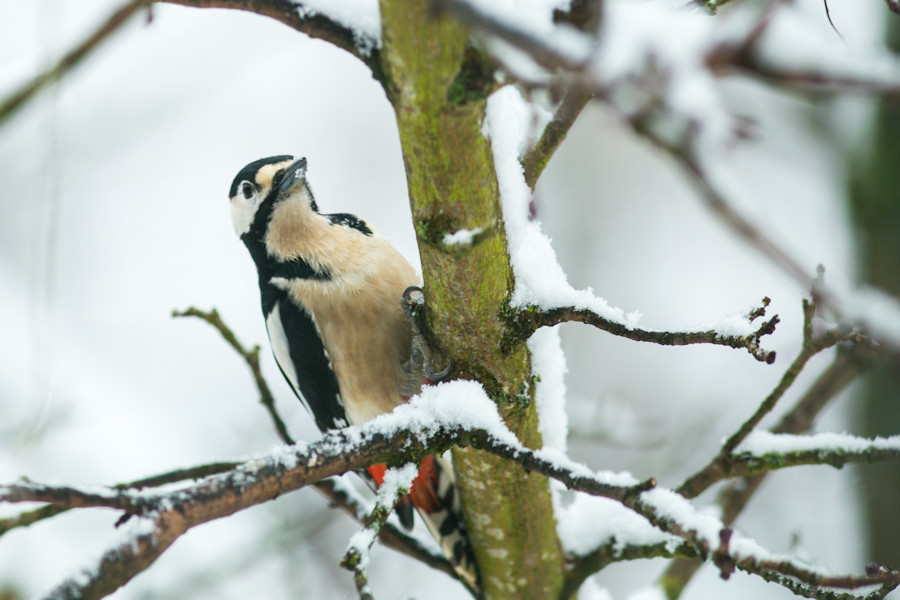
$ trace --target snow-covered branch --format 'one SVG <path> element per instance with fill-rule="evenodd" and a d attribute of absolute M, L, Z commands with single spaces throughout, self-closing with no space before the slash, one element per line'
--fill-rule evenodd
<path fill-rule="evenodd" d="M 804 319 L 803 332 L 803 344 L 796 358 L 788 368 L 776 387 L 763 401 L 751 417 L 744 422 L 737 431 L 726 440 L 719 453 L 708 465 L 686 480 L 677 490 L 688 498 L 694 497 L 730 473 L 730 469 L 734 460 L 734 451 L 772 410 L 790 387 L 811 358 L 820 352 L 837 344 L 857 337 L 844 327 L 837 327 L 818 335 L 813 334 L 813 321 L 816 310 L 816 304 L 804 299 L 803 304 Z"/>
<path fill-rule="evenodd" d="M 244 361 L 251 373 L 260 395 L 260 402 L 266 409 L 281 440 L 286 444 L 291 445 L 295 443 L 288 430 L 275 405 L 275 400 L 260 368 L 259 359 L 259 346 L 248 349 L 243 346 L 233 331 L 224 321 L 215 308 L 205 311 L 190 307 L 183 311 L 173 311 L 173 317 L 197 317 L 216 329 L 225 341 Z M 379 540 L 386 546 L 422 562 L 430 567 L 456 577 L 456 572 L 443 555 L 437 554 L 422 545 L 419 541 L 391 523 L 381 523 L 378 532 Z M 342 484 L 338 478 L 331 478 L 316 482 L 312 485 L 334 506 L 340 508 L 361 523 L 367 523 L 374 508 L 351 488 Z M 52 509 L 59 511 L 58 507 L 50 506 L 37 510 Z M 0 534 L 2 534 L 2 521 L 0 521 Z M 25 513 L 24 517 L 28 517 L 30 513 Z"/>
<path fill-rule="evenodd" d="M 799 434 L 811 428 L 822 409 L 856 377 L 868 361 L 862 354 L 870 354 L 867 349 L 857 345 L 852 348 L 840 349 L 831 365 L 822 373 L 793 407 L 771 431 L 776 434 Z M 717 496 L 717 501 L 721 509 L 723 525 L 731 526 L 758 489 L 769 471 L 765 471 L 756 475 L 735 478 L 729 482 Z M 666 586 L 668 597 L 676 598 L 687 584 L 702 564 L 698 561 L 676 561 L 669 566 L 660 578 L 660 585 Z M 699 492 L 699 487 L 693 490 L 687 490 L 682 486 L 678 491 L 692 498 L 691 492 Z"/>
<path fill-rule="evenodd" d="M 426 389 L 419 398 L 362 426 L 330 431 L 315 443 L 284 447 L 242 463 L 232 470 L 171 490 L 145 490 L 47 485 L 27 482 L 0 486 L 0 502 L 49 502 L 67 507 L 108 507 L 124 511 L 124 520 L 134 520 L 138 524 L 130 528 L 126 541 L 105 554 L 99 567 L 88 570 L 62 585 L 50 597 L 65 597 L 72 589 L 87 597 L 97 597 L 119 587 L 148 566 L 181 534 L 197 525 L 235 513 L 330 476 L 362 469 L 375 463 L 406 464 L 446 449 L 450 444 L 469 445 L 517 463 L 523 468 L 557 479 L 573 490 L 617 501 L 642 517 L 655 527 L 688 543 L 702 556 L 711 557 L 726 575 L 734 567 L 766 577 L 784 578 L 784 585 L 851 587 L 900 583 L 900 576 L 890 571 L 867 577 L 831 577 L 798 562 L 761 549 L 750 540 L 730 533 L 718 519 L 700 513 L 676 492 L 656 488 L 653 480 L 640 482 L 627 475 L 593 472 L 555 449 L 531 450 L 521 445 L 500 420 L 493 403 L 475 382 L 458 381 Z M 365 558 L 358 551 L 348 563 L 358 567 Z"/>
<path fill-rule="evenodd" d="M 356 56 L 371 69 L 374 77 L 384 83 L 386 79 L 378 57 L 379 40 L 366 33 L 344 25 L 326 14 L 307 7 L 302 3 L 289 0 L 129 0 L 114 10 L 102 23 L 47 70 L 39 74 L 8 96 L 0 101 L 0 125 L 45 88 L 62 77 L 88 57 L 142 9 L 151 9 L 153 4 L 171 4 L 200 8 L 221 8 L 242 10 L 273 18 L 308 36 L 326 41 Z"/>
<path fill-rule="evenodd" d="M 539 139 L 521 160 L 526 183 L 530 189 L 534 189 L 538 179 L 552 156 L 565 138 L 568 132 L 583 109 L 591 99 L 591 95 L 579 89 L 572 89 L 567 92 L 556 109 L 551 120 L 545 127 Z"/>
<path fill-rule="evenodd" d="M 409 490 L 418 472 L 417 464 L 410 463 L 399 469 L 392 469 L 385 472 L 383 484 L 379 488 L 375 505 L 366 521 L 365 528 L 353 536 L 348 544 L 347 550 L 340 564 L 354 573 L 354 579 L 361 600 L 372 600 L 373 598 L 368 582 L 367 567 L 369 560 L 369 551 L 385 525 L 396 504 Z"/>
<path fill-rule="evenodd" d="M 651 5 L 612 1 L 604 4 L 603 28 L 596 37 L 561 25 L 548 32 L 490 5 L 462 0 L 431 0 L 435 6 L 450 13 L 471 28 L 518 50 L 544 69 L 544 73 L 512 74 L 515 79 L 529 78 L 526 85 L 570 89 L 605 101 L 639 134 L 664 151 L 682 167 L 707 207 L 733 232 L 807 289 L 816 281 L 816 273 L 785 243 L 751 216 L 740 179 L 723 164 L 724 149 L 738 137 L 739 121 L 725 110 L 715 81 L 724 74 L 740 72 L 812 91 L 856 92 L 900 98 L 900 64 L 887 52 L 851 55 L 850 51 L 836 52 L 789 4 L 777 0 L 765 3 L 749 3 L 724 20 L 699 18 L 684 11 L 671 11 Z M 843 321 L 864 326 L 884 347 L 900 352 L 900 305 L 876 290 L 851 291 L 824 284 L 817 289 L 822 304 Z M 795 52 L 798 40 L 803 40 L 804 52 Z"/>
<path fill-rule="evenodd" d="M 332 17 L 328 11 L 321 11 L 307 2 L 288 0 L 153 0 L 157 2 L 200 8 L 213 8 L 236 9 L 271 17 L 308 36 L 328 42 L 352 54 L 361 60 L 371 69 L 376 79 L 384 82 L 383 73 L 378 57 L 378 47 L 381 41 L 372 36 L 377 34 L 349 26 Z"/>
<path fill-rule="evenodd" d="M 775 434 L 767 432 L 757 431 L 748 436 L 734 452 L 733 462 L 729 470 L 730 475 L 749 475 L 769 470 L 801 465 L 824 464 L 839 468 L 849 463 L 892 461 L 900 461 L 900 436 L 866 439 L 846 434 L 828 433 L 820 433 L 812 435 Z"/>
<path fill-rule="evenodd" d="M 748 330 L 747 326 L 758 318 L 765 316 L 765 310 L 770 301 L 765 297 L 761 306 L 756 308 L 747 315 L 729 318 L 716 327 L 704 330 L 686 331 L 663 331 L 647 330 L 631 326 L 625 323 L 607 318 L 591 309 L 571 307 L 544 309 L 533 307 L 518 310 L 511 308 L 508 314 L 509 336 L 507 344 L 511 345 L 525 339 L 540 327 L 551 326 L 566 322 L 579 322 L 591 325 L 615 335 L 636 341 L 647 342 L 670 346 L 702 344 L 720 345 L 745 349 L 757 360 L 770 364 L 774 362 L 777 353 L 762 349 L 759 343 L 762 337 L 773 333 L 779 320 L 777 315 L 762 323 L 754 330 Z"/>

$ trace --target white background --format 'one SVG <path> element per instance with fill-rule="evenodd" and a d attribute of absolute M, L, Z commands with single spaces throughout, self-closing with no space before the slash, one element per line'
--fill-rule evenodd
<path fill-rule="evenodd" d="M 319 433 L 282 381 L 268 352 L 252 263 L 231 229 L 226 196 L 232 177 L 246 162 L 285 152 L 309 158 L 309 177 L 322 211 L 358 213 L 380 227 L 414 264 L 418 263 L 392 109 L 365 67 L 351 56 L 266 18 L 247 13 L 157 6 L 151 24 L 138 17 L 75 72 L 0 128 L 0 482 L 26 475 L 38 482 L 117 483 L 180 467 L 263 452 L 278 441 L 244 365 L 209 326 L 199 321 L 170 318 L 171 309 L 216 307 L 244 344 L 264 344 L 264 368 L 294 437 L 313 440 Z M 783 321 L 767 346 L 780 351 L 776 366 L 761 365 L 744 352 L 721 348 L 663 348 L 616 339 L 587 327 L 565 325 L 572 455 L 595 468 L 625 469 L 672 486 L 703 463 L 774 385 L 798 348 L 802 291 L 732 237 L 700 206 L 676 169 L 599 107 L 584 113 L 537 188 L 538 211 L 574 286 L 591 286 L 614 305 L 643 312 L 646 327 L 675 328 L 712 322 L 770 296 Z M 351 576 L 337 566 L 347 539 L 358 527 L 311 492 L 303 491 L 191 532 L 114 598 L 354 597 Z M 857 106 L 841 102 L 813 106 L 801 97 L 777 94 L 752 81 L 735 81 L 726 89 L 736 111 L 757 121 L 756 139 L 735 149 L 733 158 L 773 229 L 813 265 L 823 262 L 830 272 L 852 276 L 852 242 L 843 208 L 847 155 L 864 124 Z M 853 473 L 820 467 L 774 474 L 738 525 L 773 550 L 794 552 L 836 569 L 860 572 L 866 560 L 853 491 Z M 0 537 L 0 583 L 28 597 L 44 592 L 90 560 L 114 538 L 115 513 L 98 510 L 65 515 Z M 116 2 L 49 0 L 31 3 L 0 0 L 0 98 L 9 93 L 105 18 Z M 378 597 L 461 598 L 462 590 L 445 577 L 383 549 L 375 549 L 370 573 Z M 711 568 L 688 589 L 688 597 L 788 597 L 786 591 L 739 574 L 723 584 Z M 873 37 L 872 15 L 884 10 L 878 1 L 832 0 L 832 16 L 851 43 Z M 649 581 L 662 562 L 612 566 L 596 579 L 620 599 Z M 849 405 L 846 398 L 831 408 L 823 428 L 843 430 Z M 820 3 L 810 1 L 808 15 L 826 25 Z M 812 367 L 783 405 L 813 379 Z M 21 508 L 0 507 L 2 516 Z"/>

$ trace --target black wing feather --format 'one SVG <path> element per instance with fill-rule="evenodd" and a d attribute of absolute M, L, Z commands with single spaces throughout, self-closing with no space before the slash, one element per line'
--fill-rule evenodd
<path fill-rule="evenodd" d="M 261 282 L 262 304 L 263 312 L 267 321 L 271 312 L 278 306 L 281 323 L 288 341 L 289 353 L 297 378 L 297 384 L 300 389 L 296 389 L 280 363 L 279 368 L 293 390 L 311 411 L 318 428 L 322 431 L 344 427 L 347 423 L 346 415 L 340 399 L 338 383 L 329 363 L 323 344 L 313 320 L 307 312 L 294 304 L 283 291 L 270 284 Z"/>

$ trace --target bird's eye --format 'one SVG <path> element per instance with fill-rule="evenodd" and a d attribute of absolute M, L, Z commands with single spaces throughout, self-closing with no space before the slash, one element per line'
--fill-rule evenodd
<path fill-rule="evenodd" d="M 241 192 L 245 199 L 249 199 L 256 194 L 256 187 L 250 182 L 245 180 L 241 184 Z"/>

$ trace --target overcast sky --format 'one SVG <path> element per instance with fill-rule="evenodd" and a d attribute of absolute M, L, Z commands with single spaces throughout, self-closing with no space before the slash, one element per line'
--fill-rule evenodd
<path fill-rule="evenodd" d="M 172 309 L 215 306 L 245 344 L 263 344 L 264 368 L 295 438 L 314 439 L 319 433 L 282 381 L 268 352 L 252 262 L 232 231 L 226 197 L 231 178 L 246 162 L 282 152 L 307 157 L 312 187 L 322 211 L 358 213 L 376 225 L 418 266 L 397 133 L 390 106 L 365 67 L 349 55 L 265 18 L 246 13 L 157 6 L 151 24 L 138 17 L 81 68 L 0 128 L 0 415 L 0 482 L 26 476 L 39 481 L 114 483 L 190 465 L 262 452 L 278 442 L 244 366 L 210 327 L 198 321 L 171 319 Z M 770 296 L 783 322 L 768 345 L 781 353 L 777 366 L 759 365 L 745 353 L 722 348 L 662 348 L 616 339 L 586 327 L 565 326 L 573 455 L 594 468 L 627 469 L 670 485 L 699 465 L 774 385 L 798 347 L 801 291 L 734 239 L 700 206 L 674 167 L 629 133 L 603 108 L 585 112 L 538 187 L 537 209 L 574 286 L 588 286 L 625 311 L 640 310 L 648 327 L 673 328 L 713 322 Z M 353 580 L 336 565 L 355 524 L 307 491 L 193 531 L 115 598 L 145 597 L 240 598 L 263 585 L 268 598 L 294 597 L 291 585 L 311 586 L 311 597 L 347 597 Z M 767 221 L 812 264 L 822 262 L 831 272 L 852 276 L 852 243 L 843 208 L 844 155 L 834 139 L 848 139 L 837 123 L 860 123 L 855 107 L 839 103 L 818 109 L 745 80 L 727 87 L 737 112 L 756 121 L 756 139 L 734 150 L 734 159 Z M 851 471 L 775 476 L 740 525 L 775 551 L 791 550 L 792 538 L 811 556 L 835 569 L 860 570 L 859 548 L 834 541 L 858 526 L 847 479 Z M 0 98 L 76 41 L 117 5 L 113 0 L 0 1 Z M 116 514 L 96 512 L 60 517 L 0 538 L 0 580 L 30 596 L 44 591 L 108 544 Z M 449 579 L 383 549 L 374 551 L 373 586 L 405 596 L 459 597 Z M 782 597 L 787 593 L 739 575 L 725 584 L 710 573 L 695 587 L 717 597 Z M 856 0 L 831 0 L 832 15 L 851 41 L 871 34 L 871 22 Z M 617 565 L 599 580 L 622 598 L 660 565 Z M 844 410 L 838 405 L 824 428 L 844 429 Z M 822 18 L 820 3 L 809 2 L 811 16 Z M 811 381 L 814 368 L 797 385 Z"/>

